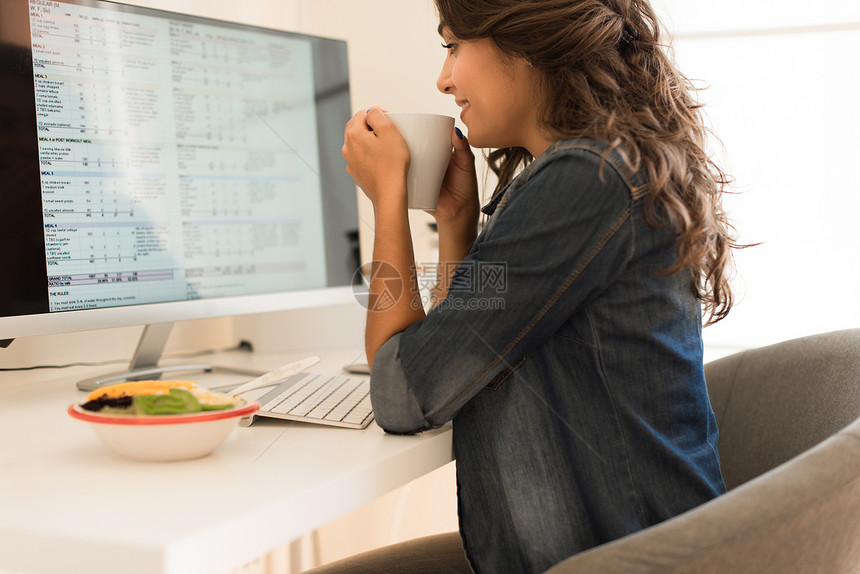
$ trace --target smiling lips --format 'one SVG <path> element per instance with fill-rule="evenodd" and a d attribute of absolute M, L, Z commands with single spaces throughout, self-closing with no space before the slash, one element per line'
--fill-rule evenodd
<path fill-rule="evenodd" d="M 460 100 L 456 101 L 456 103 L 461 109 L 462 110 L 460 116 L 461 120 L 463 119 L 463 115 L 464 113 L 471 105 L 467 100 L 463 100 L 461 101 Z"/>

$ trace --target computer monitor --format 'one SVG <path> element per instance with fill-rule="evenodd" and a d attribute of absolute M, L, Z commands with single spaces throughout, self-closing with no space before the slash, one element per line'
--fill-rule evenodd
<path fill-rule="evenodd" d="M 0 339 L 135 325 L 148 325 L 129 370 L 145 370 L 121 377 L 158 377 L 158 360 L 174 321 L 286 310 L 350 301 L 352 279 L 358 266 L 356 189 L 341 156 L 344 126 L 351 115 L 346 43 L 336 40 L 96 0 L 3 0 L 0 4 L 0 252 L 4 272 L 0 278 Z"/>

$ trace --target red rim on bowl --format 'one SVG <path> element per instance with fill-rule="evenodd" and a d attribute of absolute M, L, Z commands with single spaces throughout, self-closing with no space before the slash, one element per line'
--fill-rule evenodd
<path fill-rule="evenodd" d="M 131 415 L 106 415 L 84 410 L 77 404 L 70 405 L 67 410 L 68 414 L 73 418 L 87 422 L 101 424 L 124 425 L 136 426 L 195 423 L 247 416 L 257 411 L 261 407 L 256 400 L 243 406 L 220 410 L 204 411 L 186 414 L 141 416 Z"/>

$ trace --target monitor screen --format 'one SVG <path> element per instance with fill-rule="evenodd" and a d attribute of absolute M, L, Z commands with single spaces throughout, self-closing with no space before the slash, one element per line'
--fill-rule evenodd
<path fill-rule="evenodd" d="M 3 0 L 0 12 L 0 250 L 4 271 L 0 284 L 0 339 L 51 333 L 281 310 L 345 300 L 358 265 L 356 193 L 341 156 L 343 127 L 351 115 L 345 42 L 95 0 Z"/>

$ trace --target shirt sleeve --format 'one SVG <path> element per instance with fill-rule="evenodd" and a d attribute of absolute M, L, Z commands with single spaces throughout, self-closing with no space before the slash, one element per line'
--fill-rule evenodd
<path fill-rule="evenodd" d="M 377 423 L 388 432 L 405 434 L 437 427 L 452 419 L 468 400 L 493 381 L 514 369 L 529 352 L 545 342 L 570 317 L 609 286 L 630 260 L 632 232 L 629 223 L 632 204 L 630 187 L 612 166 L 594 151 L 577 149 L 564 152 L 542 163 L 520 186 L 510 189 L 494 217 L 457 270 L 445 299 L 423 319 L 387 341 L 375 355 L 371 378 L 371 397 Z"/>

